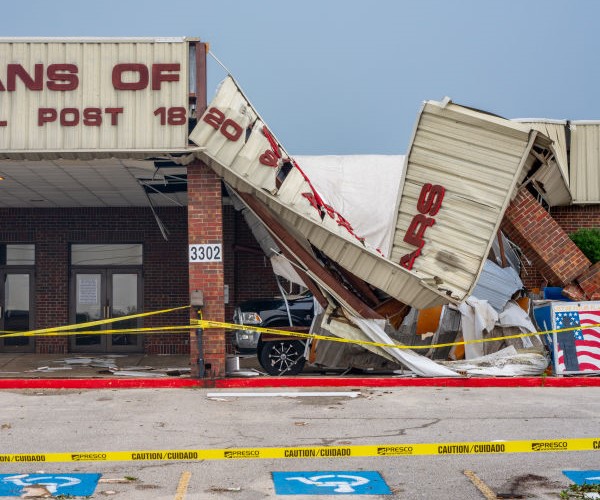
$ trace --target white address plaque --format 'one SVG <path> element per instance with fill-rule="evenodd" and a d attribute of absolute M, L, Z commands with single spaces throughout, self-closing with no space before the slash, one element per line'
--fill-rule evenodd
<path fill-rule="evenodd" d="M 222 244 L 189 244 L 189 262 L 222 262 Z"/>

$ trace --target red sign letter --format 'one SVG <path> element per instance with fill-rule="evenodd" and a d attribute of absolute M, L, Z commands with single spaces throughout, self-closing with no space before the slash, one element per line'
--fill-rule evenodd
<path fill-rule="evenodd" d="M 148 69 L 144 64 L 124 63 L 115 65 L 112 72 L 112 79 L 113 87 L 118 90 L 141 90 L 147 88 L 149 81 L 149 74 Z M 138 81 L 130 82 L 123 82 L 123 74 L 124 72 L 138 73 Z"/>
<path fill-rule="evenodd" d="M 168 72 L 180 72 L 180 64 L 176 63 L 170 64 L 153 64 L 152 69 L 152 90 L 161 90 L 161 82 L 166 81 L 179 81 L 179 73 L 165 73 Z"/>
<path fill-rule="evenodd" d="M 429 183 L 423 185 L 417 204 L 417 209 L 420 213 L 435 216 L 441 207 L 445 192 L 445 188 L 439 185 L 433 185 Z"/>
<path fill-rule="evenodd" d="M 49 90 L 64 91 L 74 90 L 78 87 L 79 81 L 77 74 L 78 70 L 77 66 L 73 64 L 52 64 L 48 66 L 47 73 L 48 80 L 47 87 Z"/>

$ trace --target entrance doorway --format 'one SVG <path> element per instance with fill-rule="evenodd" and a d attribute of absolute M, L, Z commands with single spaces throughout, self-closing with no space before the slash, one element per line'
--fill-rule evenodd
<path fill-rule="evenodd" d="M 13 269 L 9 270 L 0 270 L 0 332 L 25 332 L 33 329 L 32 299 L 33 279 L 33 272 L 29 270 L 22 270 Z M 0 351 L 5 352 L 32 352 L 34 348 L 34 341 L 33 337 L 16 336 L 12 337 L 1 336 L 0 341 Z"/>
<path fill-rule="evenodd" d="M 70 287 L 71 293 L 70 306 L 71 324 L 76 324 L 104 320 L 137 314 L 142 311 L 142 275 L 143 251 L 142 244 L 71 244 L 71 272 Z M 70 335 L 70 348 L 72 352 L 141 352 L 143 348 L 143 336 L 136 333 L 108 333 L 109 330 L 139 329 L 142 325 L 140 318 L 115 322 L 109 322 L 83 329 L 81 334 Z"/>
<path fill-rule="evenodd" d="M 73 270 L 71 279 L 73 292 L 71 309 L 72 313 L 71 323 L 83 323 L 132 315 L 140 312 L 142 307 L 141 298 L 141 269 L 124 269 L 97 269 Z M 143 336 L 135 333 L 100 334 L 86 333 L 79 335 L 71 335 L 71 351 L 76 352 L 102 352 L 141 351 L 143 347 Z M 141 327 L 141 319 L 131 319 L 115 322 L 110 322 L 84 329 L 86 332 L 114 330 L 133 329 Z"/>

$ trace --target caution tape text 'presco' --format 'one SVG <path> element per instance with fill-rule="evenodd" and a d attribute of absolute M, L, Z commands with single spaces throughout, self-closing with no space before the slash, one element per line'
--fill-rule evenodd
<path fill-rule="evenodd" d="M 0 463 L 29 462 L 66 462 L 135 461 L 185 461 L 208 460 L 291 459 L 299 458 L 304 459 L 362 457 L 387 457 L 394 456 L 491 454 L 561 452 L 576 451 L 600 451 L 600 437 L 588 438 L 541 440 L 473 442 L 392 444 L 346 446 L 312 447 L 247 448 L 190 450 L 159 450 L 45 453 L 0 454 Z"/>

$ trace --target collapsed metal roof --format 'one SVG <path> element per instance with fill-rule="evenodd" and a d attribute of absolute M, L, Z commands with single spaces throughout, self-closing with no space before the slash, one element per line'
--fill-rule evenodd
<path fill-rule="evenodd" d="M 315 187 L 276 139 L 232 78 L 228 76 L 189 138 L 203 149 L 196 154 L 206 162 L 235 189 L 252 197 L 302 248 L 322 261 L 324 257 L 351 275 L 404 304 L 421 309 L 449 302 L 460 302 L 470 294 L 477 280 L 505 210 L 520 181 L 526 181 L 554 156 L 551 140 L 531 127 L 454 104 L 449 101 L 425 103 L 419 115 L 402 180 L 401 195 L 392 209 L 397 211 L 393 248 L 389 257 L 384 256 L 353 232 L 352 221 L 321 200 Z"/>

